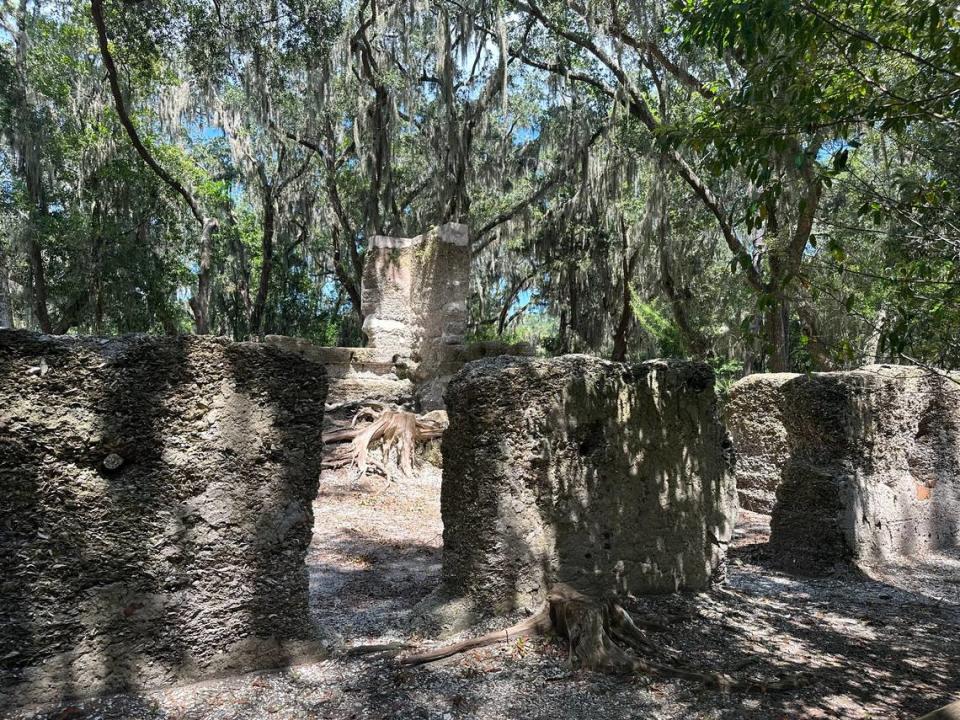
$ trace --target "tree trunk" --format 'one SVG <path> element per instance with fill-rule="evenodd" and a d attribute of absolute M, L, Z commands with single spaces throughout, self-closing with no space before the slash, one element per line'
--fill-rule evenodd
<path fill-rule="evenodd" d="M 272 187 L 267 183 L 263 189 L 263 209 L 264 215 L 262 229 L 262 262 L 258 288 L 250 318 L 249 331 L 251 335 L 258 338 L 262 336 L 263 317 L 268 294 L 273 261 L 273 244 L 275 229 L 275 208 Z"/>
<path fill-rule="evenodd" d="M 677 288 L 669 264 L 669 260 L 661 248 L 660 276 L 661 284 L 671 308 L 671 312 L 690 355 L 696 358 L 701 358 L 706 355 L 708 341 L 691 323 L 685 302 L 685 291 Z"/>
<path fill-rule="evenodd" d="M 9 263 L 6 250 L 0 245 L 0 329 L 9 329 L 13 328 L 13 321 L 12 306 L 9 282 Z"/>
<path fill-rule="evenodd" d="M 28 38 L 27 33 L 27 0 L 20 0 L 17 12 L 17 32 L 15 38 L 15 51 L 18 95 L 16 109 L 17 128 L 14 137 L 13 148 L 17 161 L 20 177 L 24 180 L 30 203 L 29 215 L 23 230 L 24 238 L 23 244 L 26 248 L 31 270 L 31 292 L 35 318 L 42 332 L 51 335 L 53 330 L 47 308 L 47 287 L 41 247 L 35 234 L 36 218 L 39 213 L 46 214 L 46 206 L 42 184 L 41 158 L 37 155 L 37 145 L 34 141 L 34 131 L 27 73 Z"/>
<path fill-rule="evenodd" d="M 336 141 L 332 122 L 328 121 L 325 127 L 326 150 L 320 151 L 325 160 L 326 172 L 325 186 L 329 203 L 337 222 L 331 226 L 334 253 L 333 262 L 335 274 L 348 293 L 360 326 L 364 319 L 361 308 L 361 288 L 364 266 L 364 257 L 360 255 L 357 245 L 357 234 L 344 207 L 337 183 L 338 162 L 336 158 Z M 345 244 L 347 253 L 342 252 Z"/>
<path fill-rule="evenodd" d="M 343 235 L 347 232 L 334 224 L 331 229 L 333 238 L 333 262 L 335 274 L 348 295 L 361 326 L 364 318 L 362 314 L 361 305 L 362 298 L 360 288 L 356 279 L 344 267 L 343 256 L 340 243 L 343 242 Z M 355 240 L 349 236 L 346 241 L 351 243 L 355 246 Z"/>
<path fill-rule="evenodd" d="M 569 299 L 567 323 L 564 338 L 563 352 L 566 353 L 579 350 L 577 339 L 573 337 L 577 332 L 579 326 L 579 297 L 576 273 L 576 264 L 573 262 L 568 262 L 568 283 Z"/>
<path fill-rule="evenodd" d="M 779 299 L 765 312 L 764 326 L 769 355 L 766 369 L 770 372 L 789 372 L 789 364 L 788 311 L 786 300 Z"/>
<path fill-rule="evenodd" d="M 41 248 L 35 237 L 31 223 L 27 230 L 28 235 L 27 244 L 33 284 L 32 290 L 34 305 L 34 311 L 37 322 L 42 332 L 46 334 L 53 334 L 53 329 L 47 307 L 48 292 L 46 283 L 44 263 Z"/>
<path fill-rule="evenodd" d="M 95 335 L 101 335 L 103 331 L 103 238 L 101 226 L 101 219 L 102 211 L 99 196 L 99 180 L 95 175 L 91 180 L 91 191 L 97 195 L 91 213 L 91 262 L 92 266 L 90 294 L 93 303 L 94 317 L 93 329 Z"/>
<path fill-rule="evenodd" d="M 707 338 L 692 325 L 687 309 L 686 301 L 688 297 L 685 289 L 677 287 L 673 273 L 668 243 L 668 223 L 665 216 L 669 209 L 663 208 L 664 218 L 661 222 L 658 240 L 659 248 L 659 255 L 660 283 L 670 305 L 671 311 L 689 353 L 696 358 L 705 357 L 708 346 Z"/>
<path fill-rule="evenodd" d="M 227 221 L 230 229 L 228 235 L 232 252 L 234 256 L 233 270 L 236 300 L 242 311 L 233 313 L 232 324 L 233 339 L 240 340 L 246 335 L 243 331 L 252 312 L 252 300 L 250 294 L 250 271 L 246 251 L 237 229 L 235 217 L 232 212 L 228 212 Z"/>
<path fill-rule="evenodd" d="M 744 339 L 744 374 L 748 375 L 763 371 L 763 344 L 760 340 L 762 335 L 763 323 L 762 316 L 758 313 L 753 313 L 750 319 L 750 328 L 749 332 Z"/>
<path fill-rule="evenodd" d="M 205 216 L 197 201 L 188 189 L 161 166 L 152 155 L 140 137 L 126 107 L 120 85 L 120 74 L 111 52 L 104 11 L 103 0 L 90 0 L 91 15 L 97 34 L 98 45 L 106 73 L 118 118 L 134 148 L 143 161 L 161 180 L 184 200 L 194 218 L 201 227 L 201 245 L 197 293 L 189 300 L 194 316 L 196 334 L 208 334 L 210 325 L 210 301 L 212 289 L 213 261 L 213 234 L 219 227 L 217 220 Z"/>
<path fill-rule="evenodd" d="M 521 291 L 528 281 L 533 277 L 533 273 L 526 276 L 514 285 L 506 297 L 498 315 L 497 326 L 497 333 L 498 337 L 502 336 L 508 322 L 510 308 Z"/>
<path fill-rule="evenodd" d="M 629 237 L 625 222 L 621 217 L 622 257 L 622 269 L 623 281 L 621 311 L 617 326 L 615 330 L 612 355 L 611 360 L 618 362 L 626 361 L 628 335 L 633 314 L 631 303 L 630 281 L 634 274 L 639 256 L 639 248 L 629 251 Z"/>
<path fill-rule="evenodd" d="M 200 253 L 197 292 L 190 300 L 190 304 L 194 317 L 195 333 L 199 335 L 208 334 L 210 329 L 210 302 L 212 293 L 213 275 L 213 257 L 214 243 L 213 236 L 218 228 L 217 220 L 210 218 L 206 218 L 203 224 Z"/>
<path fill-rule="evenodd" d="M 568 346 L 568 330 L 567 311 L 564 307 L 560 312 L 558 334 L 558 350 L 559 354 L 566 354 Z"/>
<path fill-rule="evenodd" d="M 868 338 L 866 346 L 864 351 L 865 361 L 869 363 L 879 363 L 883 361 L 881 350 L 882 342 L 886 328 L 887 316 L 886 307 L 882 305 L 877 315 L 873 331 Z"/>
<path fill-rule="evenodd" d="M 807 302 L 805 298 L 801 298 L 796 302 L 795 306 L 803 332 L 807 337 L 806 349 L 812 361 L 814 371 L 829 371 L 834 369 L 834 364 L 828 348 L 821 339 L 815 310 L 812 305 Z"/>
<path fill-rule="evenodd" d="M 615 330 L 613 347 L 611 359 L 616 362 L 624 362 L 626 359 L 628 333 L 632 317 L 631 298 L 629 279 L 627 272 L 628 264 L 625 256 L 623 263 L 624 271 L 622 302 L 621 311 L 617 326 Z"/>

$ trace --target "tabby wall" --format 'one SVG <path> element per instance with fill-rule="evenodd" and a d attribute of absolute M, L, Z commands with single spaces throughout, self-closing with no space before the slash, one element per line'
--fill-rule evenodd
<path fill-rule="evenodd" d="M 202 676 L 283 664 L 319 650 L 308 614 L 308 581 L 304 561 L 312 530 L 312 502 L 316 495 L 321 456 L 319 437 L 327 386 L 324 367 L 271 347 L 206 338 L 53 338 L 24 332 L 0 331 L 0 711 L 16 705 L 168 684 Z"/>
<path fill-rule="evenodd" d="M 772 515 L 771 547 L 786 565 L 804 571 L 828 570 L 835 562 L 852 561 L 863 566 L 904 558 L 920 557 L 929 552 L 960 546 L 960 386 L 957 375 L 952 379 L 914 367 L 875 364 L 850 372 L 817 373 L 797 377 L 779 386 L 789 450 Z"/>
<path fill-rule="evenodd" d="M 783 467 L 790 455 L 786 430 L 784 426 L 781 386 L 799 376 L 792 373 L 764 373 L 750 375 L 733 384 L 724 407 L 724 419 L 737 453 L 735 472 L 737 491 L 740 507 L 753 512 L 770 514 L 775 506 L 777 489 L 780 484 Z"/>
<path fill-rule="evenodd" d="M 379 236 L 371 237 L 362 282 L 362 310 L 364 317 L 363 329 L 370 347 L 404 350 L 418 361 L 437 362 L 444 351 L 445 346 L 462 344 L 467 320 L 466 302 L 469 290 L 470 253 L 467 226 L 449 222 L 413 238 Z"/>
<path fill-rule="evenodd" d="M 592 595 L 657 593 L 706 588 L 719 574 L 737 513 L 733 481 L 729 468 L 729 441 L 718 418 L 713 372 L 705 364 L 679 361 L 654 361 L 633 365 L 608 362 L 581 354 L 549 359 L 501 357 L 469 363 L 449 384 L 445 395 L 450 424 L 443 437 L 443 476 L 441 500 L 444 529 L 443 581 L 434 618 L 445 624 L 444 602 L 482 615 L 540 606 L 551 584 L 562 581 Z"/>

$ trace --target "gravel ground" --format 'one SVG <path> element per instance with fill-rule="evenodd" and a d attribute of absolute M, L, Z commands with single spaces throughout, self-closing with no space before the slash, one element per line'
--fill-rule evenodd
<path fill-rule="evenodd" d="M 805 671 L 812 681 L 801 689 L 767 694 L 724 694 L 689 681 L 611 677 L 570 670 L 565 649 L 554 641 L 538 639 L 481 649 L 420 668 L 399 668 L 388 656 L 350 656 L 351 646 L 419 641 L 410 631 L 410 609 L 436 585 L 440 567 L 439 471 L 427 464 L 419 478 L 385 485 L 379 477 L 356 485 L 340 474 L 324 473 L 317 502 L 314 541 L 308 558 L 316 622 L 329 636 L 332 658 L 321 662 L 134 695 L 120 695 L 13 716 L 18 720 L 151 719 L 331 718 L 339 720 L 380 718 L 436 720 L 514 718 L 638 719 L 723 718 L 913 718 L 960 696 L 960 552 L 872 570 L 869 578 L 840 568 L 830 577 L 814 579 L 790 576 L 773 570 L 765 543 L 769 528 L 766 516 L 742 512 L 725 588 L 714 592 L 639 599 L 631 610 L 680 618 L 668 631 L 650 636 L 660 645 L 674 648 L 694 665 L 735 674 L 771 678 L 785 672 Z"/>

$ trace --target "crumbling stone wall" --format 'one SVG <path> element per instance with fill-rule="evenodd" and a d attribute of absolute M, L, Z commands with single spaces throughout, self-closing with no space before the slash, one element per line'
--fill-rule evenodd
<path fill-rule="evenodd" d="M 412 404 L 415 396 L 415 386 L 408 369 L 410 358 L 402 352 L 390 349 L 318 346 L 305 339 L 278 335 L 266 335 L 263 341 L 268 344 L 300 355 L 325 367 L 328 380 L 328 404 L 335 405 L 365 401 L 371 401 L 402 405 Z"/>
<path fill-rule="evenodd" d="M 957 547 L 960 537 L 960 387 L 953 381 L 918 368 L 899 366 L 870 366 L 856 371 L 803 375 L 782 384 L 783 421 L 790 449 L 772 518 L 771 546 L 786 565 L 804 571 L 821 571 L 843 560 L 865 565 L 922 554 L 935 549 Z"/>
<path fill-rule="evenodd" d="M 417 404 L 422 411 L 445 410 L 444 394 L 449 383 L 466 363 L 483 358 L 488 358 L 506 355 L 531 357 L 536 353 L 528 343 L 520 342 L 510 344 L 497 340 L 486 340 L 463 345 L 453 345 L 445 347 L 434 362 L 419 366 L 415 370 L 414 376 L 417 380 L 416 391 Z"/>
<path fill-rule="evenodd" d="M 469 288 L 470 252 L 466 225 L 449 223 L 412 238 L 375 236 L 370 239 L 362 282 L 362 312 L 364 316 L 363 329 L 370 347 L 406 350 L 418 362 L 429 362 L 442 352 L 444 346 L 462 344 L 467 318 L 466 302 Z"/>
<path fill-rule="evenodd" d="M 466 225 L 448 223 L 412 238 L 377 236 L 370 238 L 362 281 L 361 308 L 364 319 L 363 329 L 368 341 L 367 348 L 322 348 L 296 338 L 266 336 L 269 344 L 289 349 L 326 365 L 331 379 L 329 399 L 335 405 L 371 400 L 400 404 L 413 404 L 423 411 L 442 409 L 442 392 L 450 378 L 462 365 L 463 336 L 466 329 L 470 263 L 469 239 Z"/>
<path fill-rule="evenodd" d="M 782 398 L 780 390 L 784 383 L 797 377 L 794 373 L 766 373 L 750 375 L 735 383 L 730 389 L 728 399 L 724 406 L 724 419 L 736 451 L 735 476 L 740 508 L 769 515 L 773 510 L 783 468 L 790 454 L 783 418 Z"/>
<path fill-rule="evenodd" d="M 304 561 L 312 530 L 312 503 L 317 491 L 321 446 L 318 438 L 326 391 L 324 367 L 271 347 L 213 339 L 132 337 L 112 340 L 53 338 L 22 332 L 0 331 L 0 709 L 74 696 L 154 686 L 215 673 L 279 665 L 316 650 L 308 609 L 308 582 Z"/>
<path fill-rule="evenodd" d="M 442 442 L 444 470 L 441 497 L 444 537 L 442 598 L 468 598 L 473 610 L 485 614 L 539 606 L 550 584 L 560 580 L 589 593 L 654 593 L 707 587 L 723 559 L 735 518 L 735 498 L 725 431 L 717 419 L 713 372 L 705 364 L 677 361 L 656 361 L 633 365 L 611 363 L 580 354 L 551 359 L 501 357 L 469 363 L 450 383 L 445 396 L 450 422 Z"/>
<path fill-rule="evenodd" d="M 483 341 L 462 345 L 448 345 L 426 366 L 412 358 L 409 349 L 332 347 L 320 346 L 301 338 L 273 335 L 266 335 L 263 342 L 294 353 L 325 366 L 329 382 L 328 401 L 332 406 L 368 401 L 382 402 L 412 407 L 422 412 L 444 409 L 442 394 L 451 378 L 469 361 L 500 355 L 532 355 L 534 351 L 527 343 L 510 344 L 498 341 Z"/>

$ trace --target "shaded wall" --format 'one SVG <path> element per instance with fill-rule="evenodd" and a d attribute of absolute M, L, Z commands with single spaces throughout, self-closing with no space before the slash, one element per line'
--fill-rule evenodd
<path fill-rule="evenodd" d="M 0 331 L 0 702 L 0 707 L 165 684 L 209 674 L 282 664 L 317 649 L 308 615 L 308 583 L 304 561 L 312 530 L 312 503 L 317 491 L 321 447 L 318 436 L 326 392 L 324 367 L 273 348 L 198 337 L 170 338 L 131 337 L 112 340 L 53 338 L 22 332 Z"/>
<path fill-rule="evenodd" d="M 656 361 L 633 365 L 612 363 L 579 354 L 550 359 L 502 357 L 469 363 L 450 383 L 445 396 L 450 424 L 443 438 L 443 477 L 441 501 L 444 526 L 443 597 L 468 598 L 473 609 L 485 614 L 539 606 L 551 584 L 561 580 L 592 594 L 665 592 L 708 586 L 722 562 L 735 519 L 735 501 L 726 434 L 718 420 L 713 372 L 705 364 L 676 361 Z"/>
<path fill-rule="evenodd" d="M 790 454 L 783 418 L 783 404 L 780 390 L 783 384 L 799 376 L 792 373 L 766 373 L 750 375 L 732 385 L 723 410 L 724 420 L 736 450 L 735 477 L 740 508 L 769 515 L 773 510 L 783 468 Z"/>
<path fill-rule="evenodd" d="M 798 377 L 782 385 L 783 421 L 790 449 L 772 517 L 771 545 L 785 565 L 806 571 L 829 569 L 835 562 L 851 560 L 864 565 L 923 554 L 932 550 L 957 547 L 960 536 L 960 384 L 916 367 L 876 365 L 849 372 L 821 373 Z"/>

